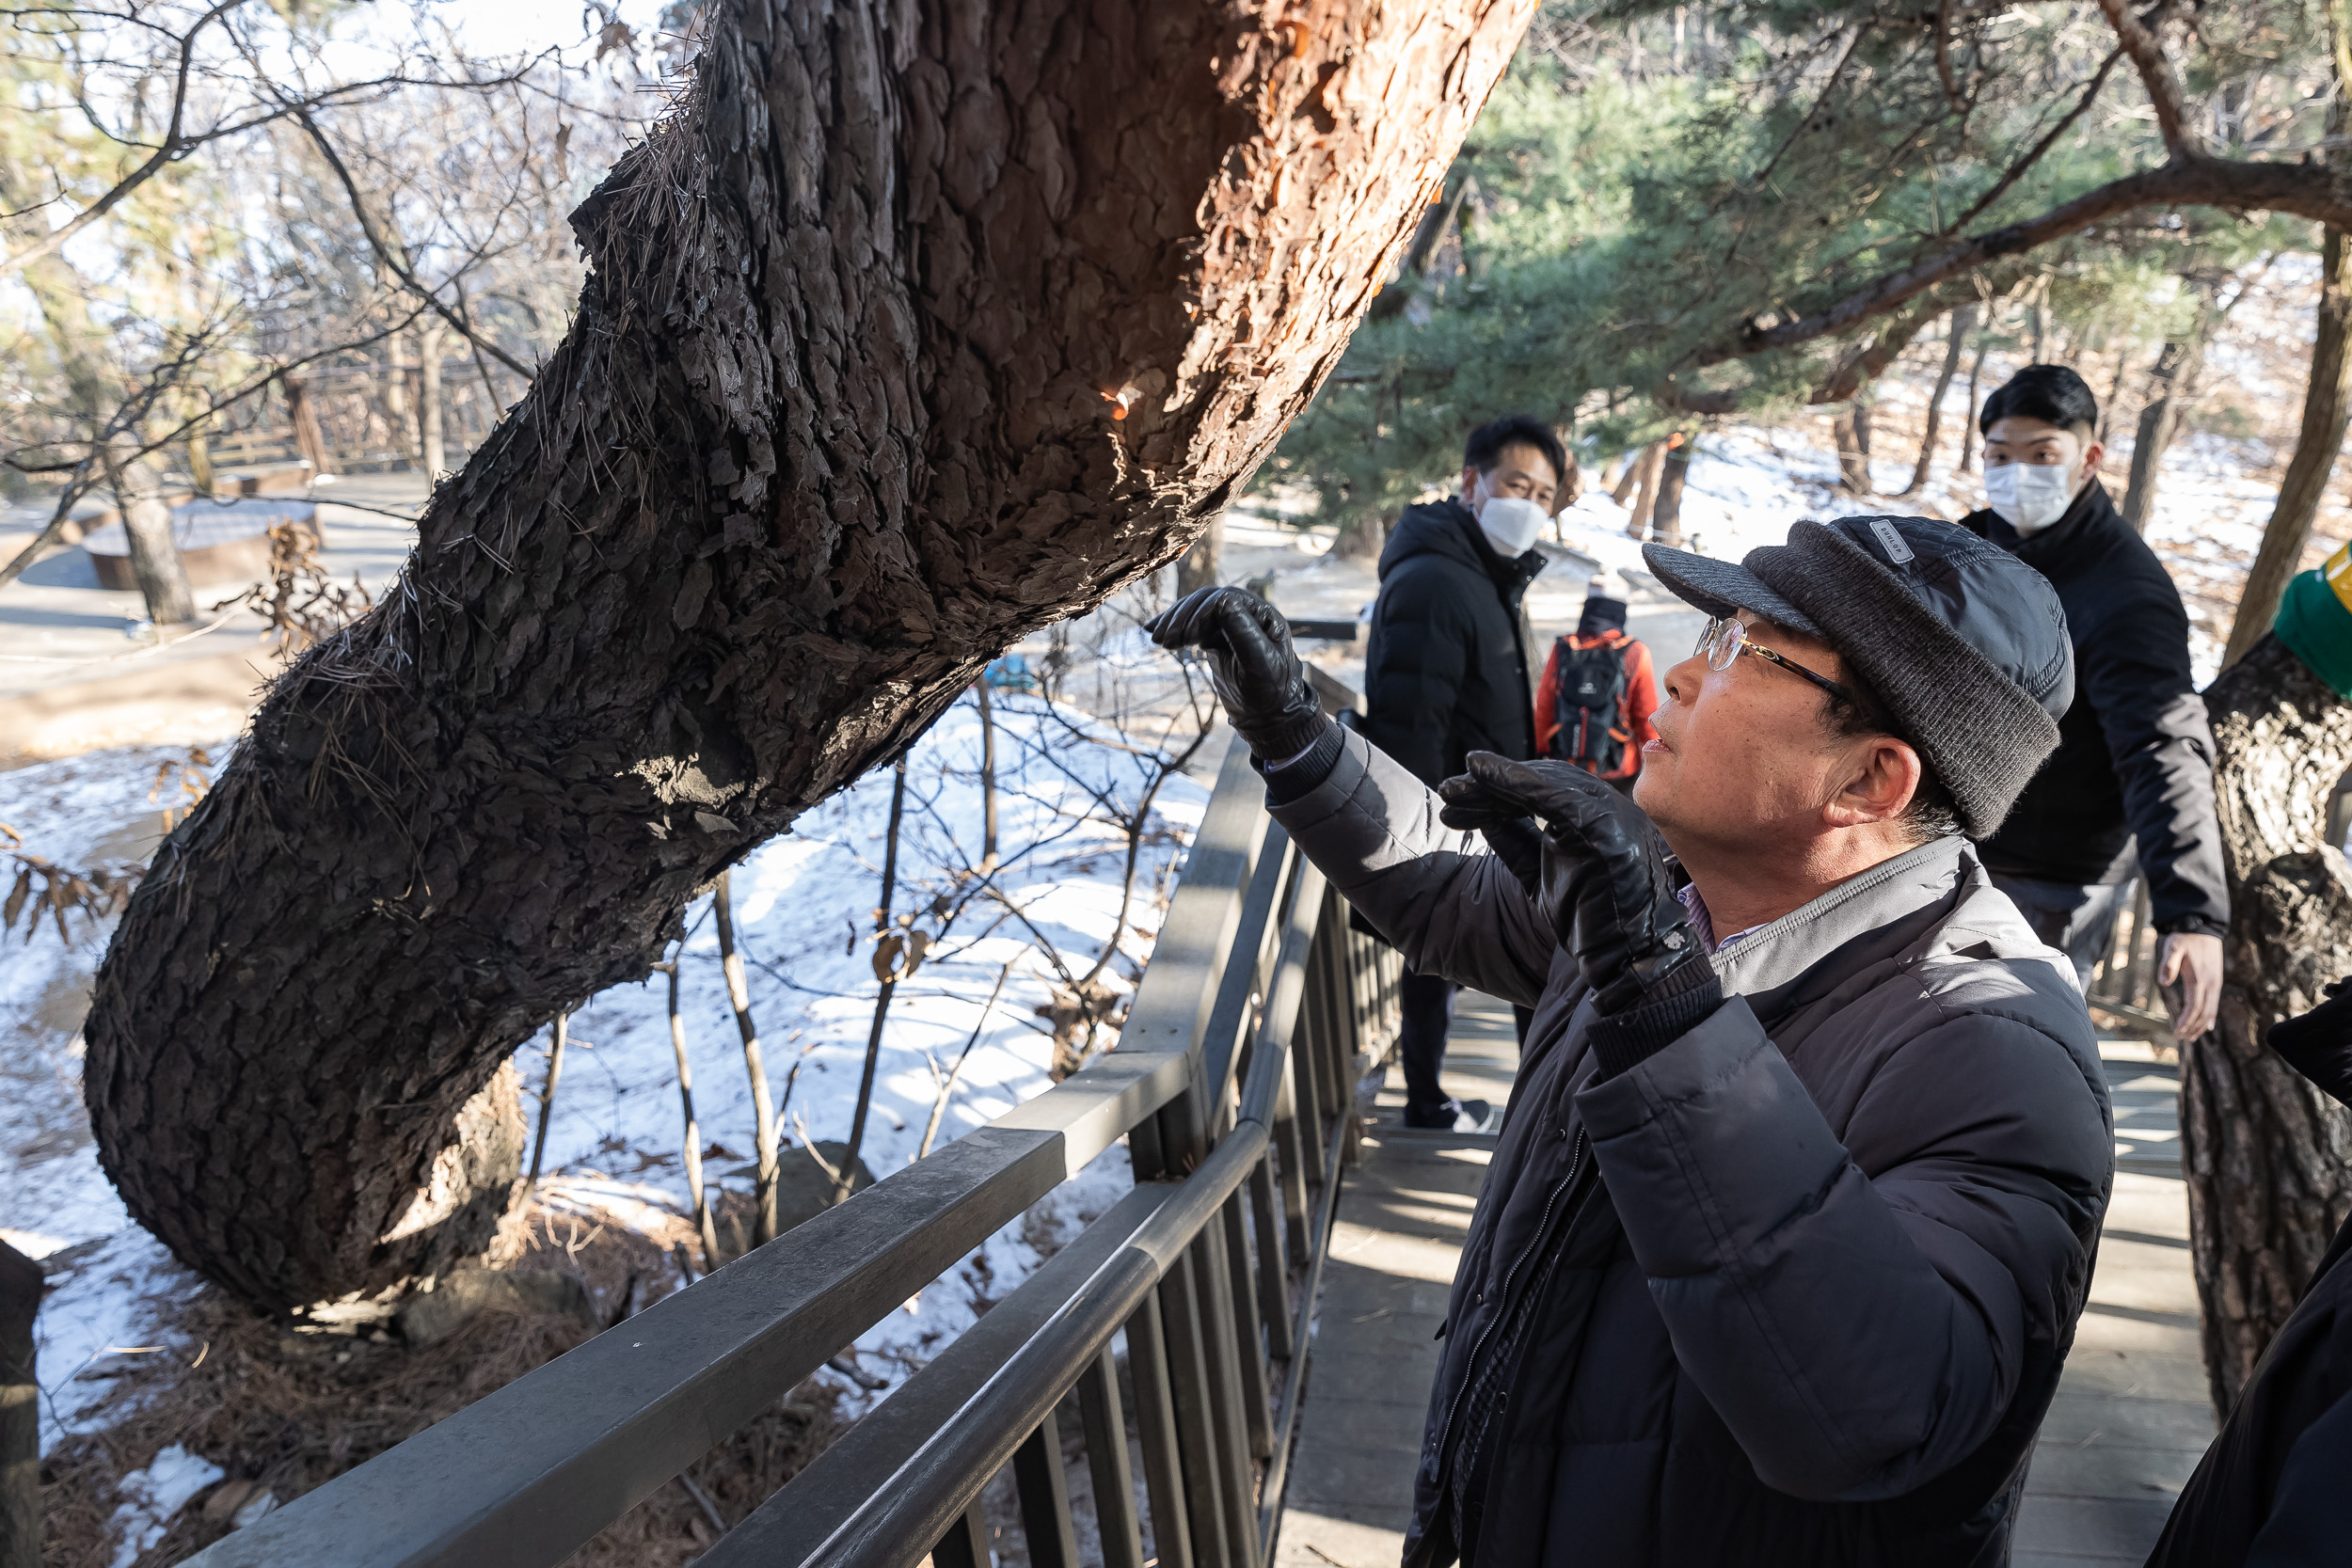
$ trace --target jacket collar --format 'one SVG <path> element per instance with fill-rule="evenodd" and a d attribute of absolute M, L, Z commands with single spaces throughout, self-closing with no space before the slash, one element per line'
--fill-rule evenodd
<path fill-rule="evenodd" d="M 1759 1019 L 1776 1015 L 1836 985 L 1867 963 L 1912 948 L 1955 908 L 1966 873 L 1974 864 L 1964 837 L 1945 834 L 1869 868 L 1777 920 L 1745 933 L 1713 959 L 1724 993 L 1744 995 Z"/>
<path fill-rule="evenodd" d="M 1507 602 L 1515 605 L 1526 587 L 1543 571 L 1547 562 L 1540 551 L 1533 548 L 1515 558 L 1502 558 L 1487 545 L 1474 514 L 1457 497 L 1409 507 L 1403 513 L 1378 564 L 1378 575 L 1383 580 L 1396 565 L 1417 554 L 1437 554 L 1488 577 Z"/>
<path fill-rule="evenodd" d="M 2112 531 L 2125 527 L 2103 482 L 2094 476 L 2056 522 L 2037 534 L 2022 535 L 1989 507 L 1970 514 L 1963 519 L 1963 525 L 2040 570 L 2060 565 L 2076 553 L 2096 548 Z"/>

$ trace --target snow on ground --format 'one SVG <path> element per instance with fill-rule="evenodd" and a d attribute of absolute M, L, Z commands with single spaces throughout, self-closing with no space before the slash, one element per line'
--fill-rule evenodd
<path fill-rule="evenodd" d="M 1144 822 L 1132 900 L 1120 921 L 1127 837 L 1112 819 L 1136 814 L 1157 771 L 1150 754 L 1183 748 L 1190 733 L 1158 718 L 1108 722 L 1029 693 L 995 696 L 1001 863 L 985 895 L 971 896 L 981 851 L 980 721 L 971 698 L 963 699 L 910 752 L 894 911 L 914 913 L 931 946 L 919 970 L 899 984 L 886 1022 L 863 1158 L 879 1179 L 914 1160 L 946 1073 L 971 1045 L 936 1139 L 943 1145 L 1047 1088 L 1055 1047 L 1044 1009 L 1057 985 L 1089 974 L 1117 927 L 1120 941 L 1100 982 L 1124 993 L 1137 978 L 1208 790 L 1181 772 L 1162 780 Z M 100 1169 L 81 1101 L 79 1022 L 105 935 L 75 919 L 67 942 L 50 926 L 7 936 L 0 963 L 0 1212 L 10 1242 L 55 1270 L 39 1324 L 43 1442 L 110 1419 L 106 1362 L 149 1350 L 153 1304 L 195 1291 L 197 1281 L 130 1219 Z M 768 1074 L 789 1142 L 847 1137 L 877 990 L 874 926 L 893 780 L 884 770 L 822 805 L 745 859 L 732 874 L 736 926 Z M 680 1157 L 682 1125 L 663 977 L 603 992 L 576 1013 L 548 1135 L 546 1200 L 617 1225 L 691 1211 Z M 0 819 L 23 836 L 24 849 L 69 866 L 146 858 L 162 829 L 150 791 L 159 768 L 187 755 L 171 747 L 99 752 L 0 774 Z M 1130 1181 L 1123 1147 L 1115 1148 L 860 1340 L 864 1370 L 892 1386 L 1124 1192 Z M 737 1193 L 753 1190 L 753 1118 L 744 1059 L 706 897 L 687 911 L 680 997 L 707 1176 Z M 548 1036 L 518 1050 L 527 1115 L 536 1120 Z M 1001 974 L 1004 991 L 983 1018 L 982 1004 Z"/>

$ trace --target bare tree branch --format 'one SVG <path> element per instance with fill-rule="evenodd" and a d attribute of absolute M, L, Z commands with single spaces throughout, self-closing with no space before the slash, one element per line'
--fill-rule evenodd
<path fill-rule="evenodd" d="M 2165 146 L 2174 160 L 2201 156 L 2202 150 L 2196 146 L 2185 123 L 2180 86 L 2155 35 L 2134 15 L 2125 0 L 2099 0 L 2100 6 L 2116 33 L 2123 50 L 2129 54 L 2150 97 Z"/>
<path fill-rule="evenodd" d="M 1947 235 L 1965 228 L 2010 189 L 2088 110 L 2102 89 L 2106 79 L 2123 52 L 2121 45 L 2106 57 L 2073 108 L 2043 136 L 2025 153 L 1962 215 L 1943 230 Z"/>
<path fill-rule="evenodd" d="M 0 259 L 0 277 L 14 272 L 56 252 L 159 173 L 211 143 L 230 139 L 295 114 L 336 104 L 358 96 L 400 87 L 486 88 L 521 83 L 527 65 L 502 76 L 453 82 L 436 77 L 414 77 L 398 72 L 358 82 L 342 83 L 293 100 L 280 99 L 268 112 L 221 121 L 199 133 L 186 130 L 184 123 L 198 40 L 204 30 L 246 4 L 247 0 L 219 0 L 175 39 L 176 55 L 169 116 L 164 135 L 152 148 L 151 155 L 68 221 Z M 86 99 L 76 95 L 87 119 L 110 140 L 120 141 Z M 136 16 L 113 19 L 153 28 Z M 0 213 L 0 221 L 21 214 Z"/>
<path fill-rule="evenodd" d="M 358 225 L 375 257 L 414 293 L 479 351 L 490 355 L 529 383 L 536 373 L 474 329 L 468 312 L 453 309 L 440 300 L 436 290 L 424 284 L 380 233 L 362 194 L 337 150 L 306 107 L 295 107 L 293 117 L 309 135 L 342 186 Z"/>
<path fill-rule="evenodd" d="M 1979 233 L 1866 285 L 1820 311 L 1769 327 L 1747 326 L 1734 340 L 1694 352 L 1686 363 L 1696 369 L 1841 335 L 1955 277 L 2084 230 L 2107 218 L 2151 207 L 2213 206 L 2237 212 L 2263 211 L 2289 214 L 2337 227 L 2352 227 L 2352 182 L 2340 183 L 2329 170 L 2313 165 L 2231 161 L 2193 153 L 2102 185 L 2031 219 Z"/>

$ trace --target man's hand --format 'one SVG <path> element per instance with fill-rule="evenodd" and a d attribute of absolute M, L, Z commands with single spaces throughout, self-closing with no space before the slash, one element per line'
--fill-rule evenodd
<path fill-rule="evenodd" d="M 2173 1031 L 2176 1040 L 2186 1042 L 2201 1037 L 2215 1025 L 2222 976 L 2222 943 L 2218 936 L 2177 931 L 2161 939 L 2157 982 L 2161 990 L 2180 984 L 2179 1003 L 2173 1006 L 2169 994 L 2166 998 L 2173 1012 Z"/>
<path fill-rule="evenodd" d="M 1226 586 L 1199 589 L 1144 626 L 1156 643 L 1167 648 L 1199 647 L 1207 657 L 1212 685 L 1234 729 L 1262 762 L 1281 763 L 1311 748 L 1331 725 L 1310 684 L 1291 641 L 1287 620 L 1263 600 L 1241 588 Z"/>
<path fill-rule="evenodd" d="M 1688 990 L 1712 978 L 1712 970 L 1673 885 L 1662 844 L 1648 818 L 1626 797 L 1579 767 L 1559 761 L 1514 762 L 1489 752 L 1472 752 L 1466 761 L 1467 772 L 1439 785 L 1447 826 L 1511 833 L 1508 824 L 1531 816 L 1542 821 L 1539 906 L 1559 938 L 1575 955 L 1603 1015 L 1621 1014 L 1659 996 Z"/>

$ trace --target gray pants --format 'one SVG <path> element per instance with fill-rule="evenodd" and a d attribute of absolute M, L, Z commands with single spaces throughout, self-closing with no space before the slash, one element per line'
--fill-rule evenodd
<path fill-rule="evenodd" d="M 2132 882 L 2083 885 L 2056 882 L 1995 873 L 1990 877 L 1994 886 L 2010 896 L 2038 938 L 2064 954 L 2074 964 L 2079 984 L 2087 990 L 2092 970 L 2106 952 L 2118 917 L 2137 883 Z"/>

